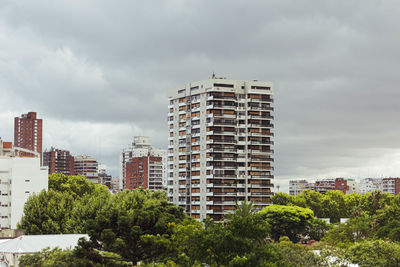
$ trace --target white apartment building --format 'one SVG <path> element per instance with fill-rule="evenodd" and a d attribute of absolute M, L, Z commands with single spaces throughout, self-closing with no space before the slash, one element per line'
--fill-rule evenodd
<path fill-rule="evenodd" d="M 166 170 L 167 162 L 167 151 L 163 149 L 155 149 L 150 143 L 148 136 L 135 136 L 132 145 L 129 147 L 121 150 L 120 159 L 120 174 L 119 185 L 120 189 L 125 189 L 130 187 L 126 185 L 127 179 L 126 164 L 131 161 L 135 158 L 144 157 L 162 157 L 161 163 L 157 162 L 151 163 L 153 162 L 149 161 L 148 171 L 147 175 L 148 181 L 148 188 L 152 190 L 159 189 L 165 189 L 167 182 L 167 168 Z M 159 182 L 161 182 L 163 186 L 159 187 Z"/>
<path fill-rule="evenodd" d="M 259 209 L 269 205 L 272 194 L 273 167 L 272 132 L 273 111 L 272 84 L 268 82 L 230 80 L 217 78 L 213 75 L 212 79 L 191 83 L 169 91 L 169 111 L 168 115 L 169 133 L 168 160 L 168 192 L 171 202 L 184 208 L 188 215 L 201 220 L 209 217 L 215 220 L 220 220 L 225 215 L 235 209 L 235 202 L 250 201 Z"/>
<path fill-rule="evenodd" d="M 307 180 L 290 180 L 289 183 L 289 194 L 293 196 L 296 196 L 303 192 L 304 190 L 312 188 L 311 187 L 310 182 L 309 184 Z"/>
<path fill-rule="evenodd" d="M 11 142 L 3 142 L 0 138 L 0 228 L 7 228 L 16 229 L 17 224 L 20 220 L 22 218 L 24 205 L 30 195 L 34 193 L 39 193 L 42 189 L 48 190 L 48 167 L 40 167 L 40 153 L 21 148 L 13 147 Z M 18 156 L 19 152 L 23 152 L 35 156 Z"/>
<path fill-rule="evenodd" d="M 372 178 L 363 178 L 365 179 L 361 179 L 358 184 L 358 188 L 357 193 L 364 194 L 371 192 L 377 191 L 381 191 L 383 190 L 382 179 Z"/>

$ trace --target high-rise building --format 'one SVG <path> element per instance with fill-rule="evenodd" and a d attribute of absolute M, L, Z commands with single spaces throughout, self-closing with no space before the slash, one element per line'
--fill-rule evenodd
<path fill-rule="evenodd" d="M 24 205 L 30 195 L 34 193 L 39 193 L 42 189 L 48 190 L 48 172 L 47 167 L 41 167 L 40 162 L 39 153 L 22 148 L 14 147 L 11 142 L 3 142 L 0 137 L 0 204 L 0 229 L 5 228 L 15 229 L 23 214 Z M 20 152 L 28 153 L 30 156 L 20 156 Z"/>
<path fill-rule="evenodd" d="M 151 145 L 147 136 L 135 136 L 132 145 L 128 148 L 126 148 L 121 151 L 120 162 L 120 189 L 132 189 L 140 187 L 144 188 L 148 188 L 152 190 L 160 190 L 166 188 L 166 151 L 161 149 L 156 149 Z"/>
<path fill-rule="evenodd" d="M 90 181 L 97 184 L 99 183 L 98 168 L 98 160 L 90 156 L 82 155 L 80 156 L 75 156 L 74 159 L 74 174 L 77 175 L 84 175 Z"/>
<path fill-rule="evenodd" d="M 43 152 L 43 165 L 48 167 L 49 169 L 49 174 L 56 173 L 61 173 L 67 175 L 74 175 L 74 159 L 72 155 L 70 155 L 70 152 L 66 150 L 62 150 L 51 147 L 52 148 L 48 151 Z"/>
<path fill-rule="evenodd" d="M 273 128 L 272 104 L 273 100 L 272 84 L 267 82 L 230 80 L 217 78 L 213 75 L 211 79 L 184 85 L 169 92 L 169 112 L 168 116 L 169 132 L 168 163 L 168 193 L 170 197 L 170 201 L 184 208 L 189 215 L 195 218 L 202 219 L 209 217 L 215 220 L 220 220 L 225 215 L 235 209 L 235 202 L 249 201 L 253 202 L 256 208 L 260 209 L 269 205 L 273 187 L 273 152 L 272 148 Z"/>
<path fill-rule="evenodd" d="M 42 119 L 38 119 L 36 112 L 29 112 L 26 114 L 22 114 L 21 117 L 14 117 L 14 145 L 17 147 L 23 148 L 34 151 L 39 153 L 41 162 L 42 162 Z M 28 156 L 33 154 L 26 152 L 21 152 L 21 156 L 22 155 Z"/>

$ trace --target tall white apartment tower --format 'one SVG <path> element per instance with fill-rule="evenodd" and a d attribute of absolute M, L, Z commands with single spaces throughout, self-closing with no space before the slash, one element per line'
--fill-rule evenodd
<path fill-rule="evenodd" d="M 168 193 L 170 201 L 184 208 L 187 213 L 194 218 L 203 219 L 209 217 L 218 221 L 235 208 L 235 202 L 250 201 L 259 209 L 269 205 L 272 192 L 273 169 L 272 165 L 273 159 L 272 141 L 273 133 L 272 83 L 266 82 L 228 80 L 214 77 L 210 79 L 185 85 L 169 91 L 169 111 L 168 115 L 169 135 L 168 160 Z"/>

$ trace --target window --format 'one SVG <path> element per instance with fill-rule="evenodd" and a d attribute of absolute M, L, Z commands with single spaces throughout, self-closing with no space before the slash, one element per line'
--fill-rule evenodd
<path fill-rule="evenodd" d="M 185 92 L 185 89 L 180 89 L 182 90 L 178 90 L 178 94 L 180 94 Z"/>
<path fill-rule="evenodd" d="M 226 84 L 214 83 L 214 87 L 219 87 L 232 88 L 235 86 L 231 84 Z"/>
<path fill-rule="evenodd" d="M 270 87 L 256 86 L 251 86 L 251 89 L 266 90 L 270 90 Z"/>

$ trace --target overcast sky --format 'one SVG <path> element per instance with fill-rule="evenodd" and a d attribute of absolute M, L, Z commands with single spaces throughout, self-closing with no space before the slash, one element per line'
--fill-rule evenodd
<path fill-rule="evenodd" d="M 281 191 L 286 191 L 289 178 L 310 178 L 347 177 L 354 178 L 391 176 L 400 176 L 400 90 L 399 86 L 400 58 L 400 4 L 399 0 L 371 1 L 367 0 L 305 1 L 300 0 L 252 1 L 215 0 L 105 1 L 80 1 L 2 0 L 0 5 L 0 136 L 6 140 L 13 140 L 13 117 L 29 111 L 36 111 L 44 122 L 44 148 L 53 147 L 70 150 L 74 155 L 89 154 L 98 158 L 114 176 L 119 174 L 119 151 L 131 143 L 134 135 L 148 135 L 157 148 L 167 148 L 167 90 L 194 81 L 208 79 L 212 72 L 231 79 L 271 81 L 275 86 L 275 184 L 281 185 Z"/>

